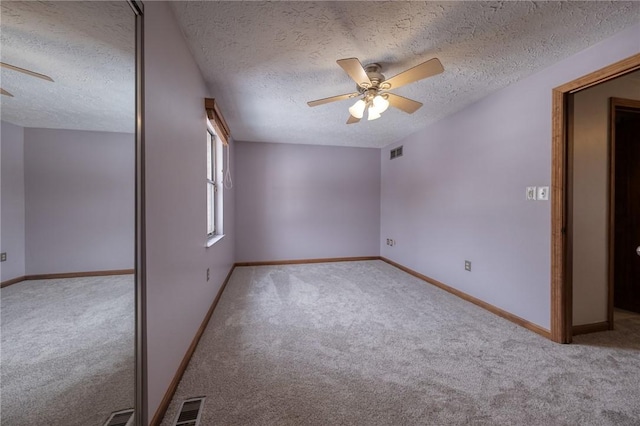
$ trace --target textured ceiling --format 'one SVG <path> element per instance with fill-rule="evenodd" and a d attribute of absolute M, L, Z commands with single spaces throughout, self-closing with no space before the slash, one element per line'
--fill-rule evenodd
<path fill-rule="evenodd" d="M 0 83 L 2 87 L 15 97 L 0 96 L 2 120 L 26 127 L 58 128 L 128 132 L 134 132 L 135 78 L 135 24 L 133 12 L 125 1 L 113 2 L 15 2 L 3 0 L 0 4 L 0 25 L 1 61 L 53 77 L 53 83 L 2 68 Z"/>
<path fill-rule="evenodd" d="M 173 9 L 213 95 L 217 98 L 236 140 L 381 147 L 412 133 L 492 92 L 529 75 L 604 39 L 640 20 L 640 2 L 256 2 L 173 2 Z M 425 105 L 412 116 L 391 108 L 378 120 L 346 125 L 350 100 L 309 108 L 307 101 L 355 91 L 355 85 L 336 63 L 336 59 L 358 57 L 363 64 L 379 62 L 387 78 L 434 57 L 438 57 L 446 68 L 443 74 L 397 89 L 395 93 L 421 101 Z"/>
<path fill-rule="evenodd" d="M 589 46 L 640 20 L 640 2 L 234 2 L 174 2 L 172 7 L 214 96 L 218 99 L 236 140 L 380 147 L 386 145 L 490 93 Z M 52 76 L 55 84 L 2 69 L 0 85 L 16 97 L 0 96 L 1 119 L 23 126 L 133 132 L 134 120 L 134 17 L 126 2 L 0 2 L 0 60 Z M 433 57 L 441 58 L 445 73 L 398 89 L 394 92 L 425 103 L 413 116 L 390 108 L 379 120 L 346 126 L 350 100 L 309 108 L 306 101 L 354 91 L 355 85 L 334 60 L 357 56 L 363 63 L 380 62 L 387 78 Z"/>

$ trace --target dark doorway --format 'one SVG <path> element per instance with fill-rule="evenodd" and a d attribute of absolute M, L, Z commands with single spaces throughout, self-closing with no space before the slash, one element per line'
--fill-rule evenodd
<path fill-rule="evenodd" d="M 588 88 L 640 70 L 640 53 L 638 53 L 556 87 L 552 91 L 552 156 L 551 160 L 552 180 L 551 207 L 551 339 L 559 343 L 571 343 L 573 334 L 573 284 L 572 269 L 573 265 L 572 230 L 573 223 L 572 200 L 572 191 L 570 179 L 572 168 L 570 151 L 571 131 L 571 99 L 573 94 Z M 613 298 L 612 281 L 608 280 L 609 286 L 608 309 L 613 315 Z M 609 279 L 613 270 L 609 267 Z"/>
<path fill-rule="evenodd" d="M 610 312 L 615 308 L 640 313 L 640 101 L 611 98 L 611 207 L 610 282 L 609 286 Z"/>

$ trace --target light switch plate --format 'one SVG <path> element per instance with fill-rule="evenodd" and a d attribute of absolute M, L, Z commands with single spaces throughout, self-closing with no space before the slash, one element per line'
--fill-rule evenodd
<path fill-rule="evenodd" d="M 535 186 L 531 186 L 533 187 L 527 187 L 526 190 L 526 200 L 536 200 L 537 198 L 537 190 Z"/>
<path fill-rule="evenodd" d="M 537 187 L 537 200 L 548 200 L 549 198 L 549 187 L 547 186 Z"/>

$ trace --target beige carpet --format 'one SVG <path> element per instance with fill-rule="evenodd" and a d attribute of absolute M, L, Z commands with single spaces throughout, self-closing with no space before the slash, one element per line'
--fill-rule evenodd
<path fill-rule="evenodd" d="M 134 407 L 134 280 L 132 275 L 117 276 L 25 281 L 2 289 L 0 294 L 1 338 L 1 400 L 0 421 L 3 426 L 102 426 L 111 412 Z"/>
<path fill-rule="evenodd" d="M 417 279 L 381 261 L 262 267 L 237 267 L 186 372 L 162 425 L 172 424 L 179 401 L 187 397 L 206 396 L 202 425 L 617 425 L 640 425 L 640 321 L 638 317 L 617 321 L 617 331 L 578 336 L 574 345 L 558 345 Z"/>

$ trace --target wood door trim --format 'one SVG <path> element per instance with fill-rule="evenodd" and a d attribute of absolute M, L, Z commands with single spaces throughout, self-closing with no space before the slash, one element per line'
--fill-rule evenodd
<path fill-rule="evenodd" d="M 636 54 L 613 64 L 552 89 L 552 159 L 551 234 L 551 332 L 552 340 L 561 343 L 570 343 L 572 334 L 572 286 L 569 268 L 567 263 L 571 256 L 567 244 L 568 236 L 571 232 L 571 225 L 568 207 L 569 202 L 567 197 L 572 188 L 567 188 L 567 177 L 572 171 L 568 162 L 568 147 L 567 143 L 568 125 L 568 95 L 606 81 L 635 70 L 640 69 L 640 54 Z"/>
<path fill-rule="evenodd" d="M 620 107 L 634 109 L 640 109 L 640 100 L 629 99 L 623 98 L 611 97 L 610 99 L 612 108 L 613 107 Z"/>
<path fill-rule="evenodd" d="M 636 70 L 640 68 L 640 54 L 636 54 L 627 58 L 605 67 L 581 77 L 557 87 L 554 89 L 563 93 L 574 93 L 586 89 L 590 87 L 607 81 Z"/>
<path fill-rule="evenodd" d="M 614 285 L 615 271 L 615 208 L 616 184 L 615 175 L 616 171 L 615 156 L 616 149 L 615 126 L 616 109 L 620 107 L 625 108 L 640 110 L 640 101 L 630 99 L 611 97 L 609 100 L 609 138 L 607 146 L 609 161 L 609 171 L 608 175 L 609 181 L 608 214 L 608 239 L 607 292 L 608 296 L 607 307 L 607 318 L 612 330 L 614 323 L 614 303 L 615 289 Z"/>
<path fill-rule="evenodd" d="M 612 323 L 607 321 L 603 322 L 593 323 L 588 324 L 578 325 L 572 327 L 572 333 L 575 337 L 575 335 L 586 334 L 605 331 L 613 329 L 611 326 Z"/>
<path fill-rule="evenodd" d="M 566 106 L 565 93 L 555 88 L 552 93 L 552 163 L 551 194 L 551 297 L 551 332 L 552 340 L 562 343 L 567 343 L 565 335 L 567 317 L 565 317 L 566 310 L 571 308 L 566 305 L 571 295 L 567 295 L 567 288 L 560 284 L 565 282 L 565 274 L 567 269 L 565 264 L 566 248 L 565 228 L 566 220 L 565 185 L 566 174 L 565 167 L 567 159 L 566 131 L 565 120 L 567 115 L 565 111 Z"/>

